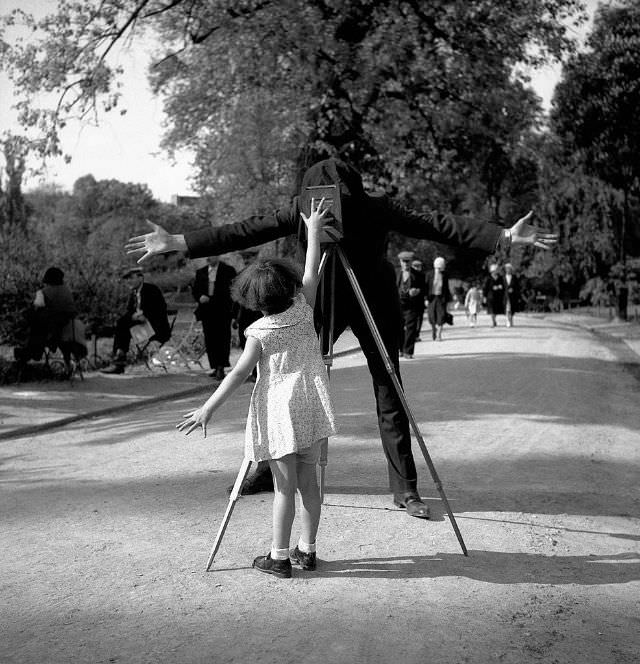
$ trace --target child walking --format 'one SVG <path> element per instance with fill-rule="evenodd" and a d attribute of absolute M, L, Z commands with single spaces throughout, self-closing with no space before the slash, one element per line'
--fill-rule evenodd
<path fill-rule="evenodd" d="M 477 315 L 482 303 L 482 293 L 475 282 L 466 293 L 464 304 L 470 327 L 475 327 L 477 320 Z"/>
<path fill-rule="evenodd" d="M 243 353 L 232 370 L 202 407 L 188 414 L 178 428 L 188 434 L 200 425 L 205 437 L 207 424 L 215 410 L 220 407 L 247 378 L 257 364 L 258 376 L 251 398 L 245 436 L 245 457 L 253 461 L 268 460 L 274 479 L 273 530 L 271 552 L 254 559 L 253 566 L 256 570 L 283 578 L 291 578 L 291 561 L 308 571 L 316 568 L 316 539 L 322 503 L 315 469 L 323 440 L 335 433 L 335 419 L 329 395 L 327 375 L 313 321 L 313 310 L 319 278 L 320 246 L 319 239 L 325 213 L 322 200 L 308 217 L 302 214 L 307 230 L 308 239 L 304 273 L 301 280 L 296 263 L 280 259 L 261 260 L 246 268 L 234 282 L 234 295 L 241 305 L 262 312 L 263 316 L 245 329 L 246 343 Z M 296 547 L 290 552 L 290 538 L 295 512 L 296 490 L 301 494 L 301 537 Z"/>

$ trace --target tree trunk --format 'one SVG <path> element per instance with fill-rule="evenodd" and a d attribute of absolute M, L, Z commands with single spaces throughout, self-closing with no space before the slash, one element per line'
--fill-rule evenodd
<path fill-rule="evenodd" d="M 616 290 L 616 318 L 620 320 L 626 321 L 628 319 L 627 315 L 628 297 L 628 288 L 625 281 Z"/>

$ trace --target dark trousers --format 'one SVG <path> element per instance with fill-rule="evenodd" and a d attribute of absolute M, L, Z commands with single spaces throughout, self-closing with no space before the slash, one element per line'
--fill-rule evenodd
<path fill-rule="evenodd" d="M 403 308 L 402 311 L 403 320 L 402 337 L 400 347 L 403 353 L 409 355 L 413 355 L 416 340 L 420 329 L 421 309 L 407 308 Z"/>
<path fill-rule="evenodd" d="M 395 494 L 402 494 L 417 491 L 417 472 L 411 448 L 411 439 L 409 422 L 392 380 L 387 371 L 361 310 L 360 305 L 353 294 L 344 295 L 345 290 L 340 289 L 342 297 L 335 313 L 334 338 L 336 340 L 348 325 L 358 339 L 366 358 L 373 384 L 379 428 L 383 449 L 387 462 L 390 490 Z M 377 310 L 368 299 L 377 326 L 396 373 L 400 381 L 398 351 L 398 329 L 400 322 L 399 311 L 378 305 Z"/>
<path fill-rule="evenodd" d="M 130 329 L 133 323 L 131 314 L 127 313 L 119 318 L 115 326 L 113 346 L 113 353 L 114 357 L 124 359 L 130 347 L 131 337 Z"/>
<path fill-rule="evenodd" d="M 210 367 L 213 369 L 220 367 L 224 368 L 230 366 L 229 360 L 231 339 L 231 320 L 230 316 L 222 315 L 209 307 L 205 307 L 201 305 L 201 320 L 206 351 Z"/>

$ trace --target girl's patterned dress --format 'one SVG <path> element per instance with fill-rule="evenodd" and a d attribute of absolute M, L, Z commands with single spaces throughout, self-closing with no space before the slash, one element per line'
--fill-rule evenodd
<path fill-rule="evenodd" d="M 290 308 L 283 312 L 262 317 L 246 328 L 245 335 L 261 342 L 262 352 L 258 365 L 258 376 L 251 398 L 245 436 L 245 457 L 253 461 L 275 459 L 310 447 L 319 440 L 336 433 L 335 420 L 328 387 L 328 379 L 313 321 L 313 311 L 300 293 Z"/>

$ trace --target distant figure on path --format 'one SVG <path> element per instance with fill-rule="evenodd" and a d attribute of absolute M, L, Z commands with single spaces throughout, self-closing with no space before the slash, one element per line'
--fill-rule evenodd
<path fill-rule="evenodd" d="M 411 263 L 414 257 L 414 253 L 410 251 L 403 251 L 398 254 L 399 267 L 396 271 L 396 282 L 398 290 L 402 315 L 402 337 L 400 347 L 400 356 L 409 359 L 413 358 L 416 339 L 418 335 L 420 315 L 424 308 L 425 287 L 423 274 L 411 267 Z"/>
<path fill-rule="evenodd" d="M 511 263 L 506 263 L 504 267 L 505 271 L 504 281 L 505 287 L 505 310 L 507 318 L 507 327 L 513 327 L 513 317 L 516 312 L 520 310 L 520 285 L 518 277 L 513 272 L 513 268 Z"/>
<path fill-rule="evenodd" d="M 477 323 L 477 315 L 482 303 L 482 293 L 476 282 L 475 284 L 474 282 L 467 292 L 465 298 L 464 306 L 469 320 L 470 327 L 475 327 Z"/>
<path fill-rule="evenodd" d="M 484 301 L 486 306 L 487 312 L 491 317 L 492 324 L 493 328 L 497 325 L 496 316 L 505 314 L 505 292 L 504 281 L 501 275 L 497 264 L 491 264 L 489 267 L 489 276 L 485 281 L 483 289 L 483 293 Z"/>
<path fill-rule="evenodd" d="M 448 277 L 445 271 L 446 263 L 444 257 L 437 257 L 434 261 L 432 270 L 426 275 L 426 294 L 428 302 L 428 317 L 432 330 L 432 340 L 443 341 L 442 337 L 443 327 L 447 320 L 447 305 L 451 300 L 451 295 Z"/>
<path fill-rule="evenodd" d="M 417 328 L 417 336 L 415 340 L 417 342 L 421 342 L 420 333 L 422 328 L 424 316 L 426 291 L 424 291 L 422 299 L 422 305 L 418 319 Z M 423 281 L 425 277 L 424 269 L 424 265 L 422 261 L 418 259 L 414 259 L 411 264 L 412 268 L 421 275 Z"/>

